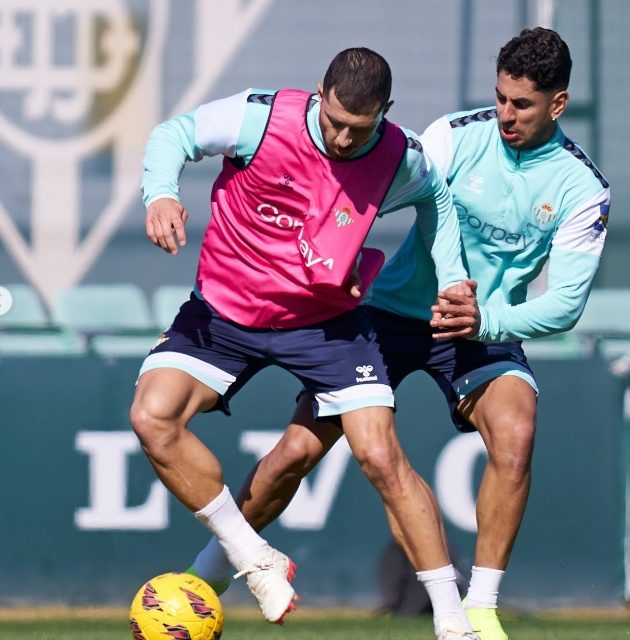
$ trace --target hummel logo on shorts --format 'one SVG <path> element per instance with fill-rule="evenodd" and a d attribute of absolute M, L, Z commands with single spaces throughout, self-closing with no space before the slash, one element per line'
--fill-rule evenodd
<path fill-rule="evenodd" d="M 357 373 L 363 374 L 363 377 L 357 377 L 356 380 L 359 383 L 378 380 L 378 376 L 374 375 L 375 376 L 369 376 L 373 369 L 373 365 L 364 365 L 356 367 Z"/>

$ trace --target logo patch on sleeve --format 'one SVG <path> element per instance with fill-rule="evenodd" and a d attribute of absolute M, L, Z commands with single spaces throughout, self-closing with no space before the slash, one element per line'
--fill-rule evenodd
<path fill-rule="evenodd" d="M 591 242 L 603 242 L 605 238 L 608 224 L 609 204 L 603 204 L 599 206 L 599 216 L 593 226 L 590 236 Z"/>

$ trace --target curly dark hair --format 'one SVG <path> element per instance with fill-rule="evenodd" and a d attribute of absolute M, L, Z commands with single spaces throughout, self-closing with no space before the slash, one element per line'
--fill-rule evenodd
<path fill-rule="evenodd" d="M 517 78 L 526 77 L 536 85 L 537 90 L 543 91 L 566 90 L 569 84 L 572 62 L 568 46 L 555 31 L 541 27 L 537 27 L 533 29 L 523 29 L 519 35 L 511 39 L 500 51 L 497 60 L 497 74 L 502 71 Z"/>
<path fill-rule="evenodd" d="M 323 82 L 323 89 L 326 96 L 333 87 L 336 96 L 346 110 L 354 114 L 365 114 L 371 112 L 375 107 L 382 108 L 388 103 L 391 92 L 392 78 L 390 66 L 381 55 L 365 47 L 346 49 L 337 54 L 328 67 Z"/>

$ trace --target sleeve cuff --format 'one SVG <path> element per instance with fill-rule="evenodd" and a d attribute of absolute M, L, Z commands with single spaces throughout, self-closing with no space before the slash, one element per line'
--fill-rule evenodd
<path fill-rule="evenodd" d="M 440 284 L 438 287 L 439 292 L 440 291 L 444 291 L 450 287 L 456 285 L 461 284 L 467 277 L 468 276 L 464 276 L 464 277 L 450 281 L 444 284 Z"/>
<path fill-rule="evenodd" d="M 152 196 L 145 204 L 145 208 L 147 208 L 154 202 L 160 199 L 164 198 L 168 198 L 176 201 L 179 202 L 178 198 L 172 194 L 159 194 L 155 196 Z"/>
<path fill-rule="evenodd" d="M 487 339 L 488 329 L 488 321 L 486 308 L 480 305 L 479 308 L 480 320 L 480 324 L 478 334 L 476 338 L 478 341 L 483 342 Z"/>

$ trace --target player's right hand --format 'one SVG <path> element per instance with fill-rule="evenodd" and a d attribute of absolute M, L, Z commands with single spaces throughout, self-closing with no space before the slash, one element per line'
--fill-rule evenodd
<path fill-rule="evenodd" d="M 474 339 L 478 335 L 481 319 L 478 304 L 476 298 L 477 282 L 467 279 L 438 293 L 436 303 L 431 307 L 432 315 L 430 326 L 434 329 L 433 338 L 437 340 L 460 338 Z"/>
<path fill-rule="evenodd" d="M 186 235 L 184 226 L 188 218 L 188 214 L 182 205 L 177 201 L 171 198 L 160 198 L 150 204 L 147 209 L 145 222 L 147 237 L 156 245 L 173 255 L 177 254 L 178 246 L 183 247 L 186 243 Z"/>

